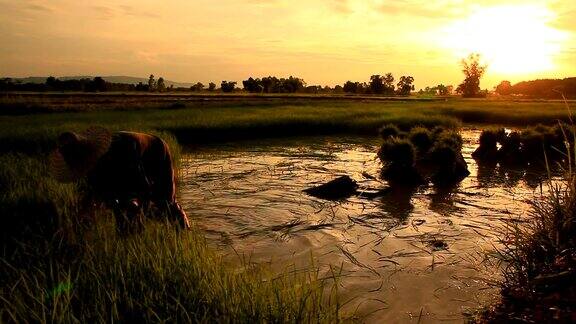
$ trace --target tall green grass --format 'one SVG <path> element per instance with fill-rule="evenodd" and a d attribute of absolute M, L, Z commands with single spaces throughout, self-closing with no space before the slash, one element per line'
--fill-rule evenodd
<path fill-rule="evenodd" d="M 0 151 L 46 152 L 50 150 L 58 134 L 67 130 L 81 130 L 93 125 L 99 125 L 114 130 L 126 130 L 161 131 L 173 133 L 181 143 L 204 143 L 218 141 L 234 141 L 242 139 L 290 136 L 337 134 L 367 134 L 376 135 L 378 128 L 387 123 L 393 123 L 400 126 L 410 126 L 416 124 L 426 126 L 442 125 L 452 127 L 460 125 L 456 119 L 438 114 L 409 110 L 410 106 L 395 106 L 390 108 L 359 103 L 357 107 L 344 102 L 333 104 L 308 104 L 271 106 L 254 106 L 194 107 L 189 109 L 128 111 L 102 111 L 75 113 L 61 113 L 15 116 L 0 116 Z"/>
<path fill-rule="evenodd" d="M 552 123 L 559 119 L 569 120 L 561 105 L 554 102 L 519 102 L 468 100 L 459 100 L 420 102 L 365 102 L 296 100 L 288 98 L 280 99 L 270 102 L 263 102 L 250 98 L 227 101 L 217 100 L 205 102 L 177 102 L 178 109 L 167 99 L 151 99 L 144 96 L 137 99 L 117 97 L 113 103 L 113 108 L 99 108 L 99 104 L 81 99 L 69 99 L 62 105 L 75 105 L 77 112 L 39 113 L 24 115 L 0 115 L 0 151 L 46 151 L 50 149 L 56 135 L 64 130 L 80 130 L 92 125 L 100 125 L 111 129 L 146 130 L 166 131 L 175 135 L 181 143 L 202 143 L 266 137 L 341 134 L 361 134 L 376 135 L 379 127 L 389 123 L 406 129 L 416 125 L 429 127 L 437 125 L 455 127 L 461 123 L 486 124 L 525 125 L 541 122 Z M 42 97 L 31 104 L 42 105 Z M 160 105 L 145 100 L 161 100 Z M 57 107 L 59 102 L 50 102 Z M 6 106 L 11 107 L 9 101 Z M 148 108 L 139 108 L 143 105 Z"/>
<path fill-rule="evenodd" d="M 235 271 L 224 264 L 220 256 L 207 247 L 206 243 L 198 233 L 178 233 L 169 225 L 160 224 L 148 225 L 144 235 L 127 238 L 116 237 L 108 222 L 100 222 L 95 230 L 85 233 L 84 251 L 72 260 L 50 257 L 20 267 L 5 259 L 1 260 L 3 277 L 2 294 L 0 301 L 0 319 L 18 322 L 78 322 L 85 323 L 119 321 L 126 322 L 284 322 L 290 323 L 311 322 L 335 322 L 339 320 L 339 311 L 334 290 L 326 292 L 330 279 L 322 280 L 316 270 L 307 270 L 302 274 L 286 272 L 277 276 L 261 268 L 253 269 L 246 267 L 239 271 Z"/>
<path fill-rule="evenodd" d="M 79 206 L 81 195 L 81 184 L 60 184 L 49 177 L 44 157 L 10 153 L 0 156 L 0 227 L 2 234 L 2 248 L 0 255 L 0 322 L 77 322 L 82 323 L 105 322 L 289 322 L 338 322 L 342 316 L 336 290 L 337 273 L 324 278 L 313 265 L 307 269 L 294 269 L 289 267 L 277 274 L 267 267 L 242 264 L 232 267 L 210 248 L 198 231 L 178 231 L 168 224 L 149 222 L 141 236 L 117 237 L 111 212 L 101 209 L 94 210 L 95 220 L 89 224 L 84 223 Z M 178 146 L 173 138 L 167 137 L 174 150 Z"/>
<path fill-rule="evenodd" d="M 564 158 L 560 165 L 564 172 L 560 178 L 553 177 L 550 171 L 552 161 L 546 158 L 547 154 L 544 145 L 540 146 L 547 162 L 549 172 L 547 182 L 548 191 L 539 198 L 530 201 L 531 208 L 527 218 L 520 221 L 513 221 L 508 224 L 502 242 L 504 247 L 500 252 L 507 264 L 502 285 L 502 302 L 484 315 L 482 321 L 503 322 L 510 320 L 518 322 L 572 322 L 576 320 L 576 148 L 576 134 L 573 127 L 559 126 L 564 138 L 563 147 L 556 147 L 557 152 L 562 152 Z"/>

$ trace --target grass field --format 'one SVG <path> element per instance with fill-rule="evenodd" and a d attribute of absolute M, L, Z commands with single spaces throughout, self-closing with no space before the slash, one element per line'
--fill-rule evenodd
<path fill-rule="evenodd" d="M 27 98 L 36 109 L 28 109 L 15 102 L 23 98 L 11 96 L 0 98 L 0 151 L 22 150 L 31 152 L 48 150 L 56 135 L 63 130 L 79 130 L 91 125 L 99 125 L 114 129 L 167 131 L 175 135 L 181 143 L 204 143 L 218 141 L 232 141 L 241 139 L 286 136 L 325 134 L 355 134 L 376 135 L 379 127 L 387 123 L 394 123 L 398 125 L 441 125 L 477 124 L 524 125 L 540 123 L 553 123 L 558 119 L 567 120 L 569 116 L 562 102 L 525 102 L 453 99 L 442 101 L 429 101 L 397 100 L 393 101 L 355 100 L 312 100 L 299 98 L 233 97 L 223 100 L 204 100 L 163 97 L 148 101 L 148 96 L 115 97 L 100 97 L 73 96 L 62 98 L 33 97 Z M 60 104 L 69 108 L 55 112 L 49 108 Z M 22 114 L 14 114 L 15 108 L 21 109 Z"/>
<path fill-rule="evenodd" d="M 181 143 L 208 143 L 216 141 L 236 141 L 241 139 L 324 134 L 349 134 L 376 135 L 381 125 L 393 123 L 401 127 L 420 125 L 501 125 L 522 126 L 570 119 L 566 106 L 558 102 L 525 102 L 451 99 L 442 101 L 387 100 L 332 98 L 316 99 L 280 97 L 233 97 L 195 98 L 160 96 L 140 96 L 59 95 L 30 97 L 0 96 L 0 228 L 4 244 L 0 256 L 0 322 L 61 322 L 156 321 L 245 322 L 335 322 L 342 318 L 334 283 L 337 279 L 337 271 L 322 279 L 314 266 L 297 273 L 272 274 L 263 269 L 244 268 L 240 271 L 229 268 L 206 244 L 199 233 L 177 233 L 161 224 L 148 227 L 143 235 L 125 240 L 114 234 L 112 217 L 105 210 L 97 223 L 87 227 L 79 222 L 79 194 L 77 184 L 61 185 L 48 175 L 45 154 L 53 148 L 56 137 L 61 131 L 82 130 L 92 125 L 104 126 L 114 130 L 134 130 L 158 133 L 168 140 L 177 156 Z"/>
<path fill-rule="evenodd" d="M 111 211 L 96 209 L 96 222 L 85 222 L 79 209 L 80 184 L 60 184 L 49 175 L 43 156 L 9 153 L 0 156 L 0 267 L 0 322 L 64 323 L 151 322 L 216 322 L 297 323 L 306 322 L 335 323 L 342 317 L 335 284 L 338 279 L 338 271 L 322 275 L 312 264 L 309 268 L 300 269 L 287 265 L 284 271 L 273 272 L 266 267 L 241 262 L 234 267 L 225 263 L 217 253 L 208 247 L 201 233 L 194 231 L 178 232 L 170 224 L 148 223 L 145 232 L 137 236 L 125 237 L 116 234 Z"/>

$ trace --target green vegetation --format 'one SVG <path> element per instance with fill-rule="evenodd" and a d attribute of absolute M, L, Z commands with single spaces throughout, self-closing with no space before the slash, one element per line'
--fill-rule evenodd
<path fill-rule="evenodd" d="M 244 266 L 235 271 L 207 246 L 199 233 L 178 233 L 162 224 L 150 223 L 143 235 L 129 238 L 116 237 L 110 212 L 96 210 L 96 219 L 79 210 L 81 184 L 59 184 L 48 176 L 45 154 L 52 149 L 57 136 L 61 131 L 82 130 L 94 124 L 116 129 L 155 132 L 168 140 L 173 150 L 180 150 L 176 142 L 201 143 L 267 137 L 324 134 L 376 134 L 381 125 L 392 124 L 380 130 L 390 142 L 381 157 L 398 157 L 401 166 L 410 167 L 428 159 L 447 162 L 460 160 L 462 140 L 453 129 L 462 123 L 522 125 L 568 119 L 564 105 L 552 102 L 517 102 L 464 100 L 436 101 L 363 101 L 272 98 L 265 97 L 220 99 L 215 100 L 164 96 L 71 96 L 58 97 L 1 97 L 0 103 L 0 209 L 3 250 L 0 255 L 1 286 L 0 317 L 2 321 L 58 322 L 151 321 L 180 321 L 333 322 L 341 316 L 334 283 L 337 277 L 321 278 L 315 269 L 274 274 L 267 269 Z M 510 279 L 510 287 L 526 282 L 533 287 L 559 265 L 574 242 L 565 238 L 574 236 L 573 225 L 574 178 L 570 178 L 568 190 L 559 190 L 534 214 L 543 213 L 531 233 L 544 233 L 530 236 L 522 232 L 514 246 L 527 248 L 515 250 L 518 272 L 512 272 L 524 281 Z M 511 133 L 501 146 L 517 147 L 521 141 L 534 141 L 534 149 L 559 130 L 539 126 L 526 133 Z M 536 241 L 554 256 L 540 259 L 527 253 L 543 252 L 533 246 Z M 448 163 L 441 163 L 452 168 L 435 172 L 458 172 Z M 439 181 L 447 178 L 442 175 L 431 180 Z M 533 262 L 527 266 L 520 262 Z"/>
<path fill-rule="evenodd" d="M 503 128 L 495 128 L 483 130 L 480 136 L 480 146 L 471 154 L 474 158 L 481 162 L 503 163 L 509 165 L 515 164 L 519 165 L 528 163 L 532 164 L 537 163 L 543 165 L 547 162 L 560 162 L 566 159 L 566 149 L 569 144 L 573 142 L 572 138 L 565 136 L 573 131 L 572 127 L 564 124 L 560 124 L 553 126 L 538 125 L 524 128 L 520 131 L 514 131 L 507 135 Z M 502 146 L 500 148 L 496 147 L 498 143 Z"/>
<path fill-rule="evenodd" d="M 563 176 L 558 180 L 549 174 L 548 179 L 549 192 L 540 198 L 530 201 L 532 207 L 527 221 L 521 222 L 514 221 L 509 223 L 503 240 L 504 248 L 500 253 L 508 265 L 505 270 L 502 288 L 502 301 L 482 315 L 481 321 L 496 322 L 506 322 L 512 320 L 516 322 L 534 322 L 538 323 L 559 322 L 565 323 L 573 322 L 576 315 L 576 280 L 576 154 L 574 150 L 575 134 L 572 128 L 562 127 L 547 128 L 539 126 L 525 131 L 530 133 L 531 138 L 535 132 L 537 138 L 546 133 L 551 134 L 550 129 L 561 129 L 563 133 L 563 141 L 568 146 L 563 149 L 565 159 Z"/>
<path fill-rule="evenodd" d="M 95 124 L 115 129 L 152 130 L 166 131 L 175 135 L 182 143 L 199 142 L 226 141 L 253 138 L 285 136 L 325 134 L 375 134 L 380 126 L 389 123 L 404 127 L 422 125 L 427 127 L 436 125 L 453 126 L 463 123 L 522 125 L 558 120 L 567 120 L 565 108 L 560 103 L 546 102 L 516 102 L 468 100 L 430 101 L 380 101 L 312 100 L 302 99 L 294 100 L 260 97 L 247 99 L 237 98 L 230 100 L 219 99 L 207 102 L 189 101 L 168 96 L 135 96 L 121 97 L 80 96 L 66 98 L 45 98 L 39 97 L 28 102 L 29 98 L 5 97 L 0 101 L 0 110 L 11 113 L 15 111 L 26 112 L 51 111 L 55 109 L 65 109 L 84 112 L 41 113 L 22 115 L 0 115 L 0 151 L 17 150 L 48 150 L 57 133 L 63 130 L 79 130 Z"/>
<path fill-rule="evenodd" d="M 417 126 L 405 131 L 394 125 L 386 125 L 379 130 L 384 141 L 378 152 L 378 156 L 383 163 L 384 167 L 382 174 L 385 179 L 389 181 L 391 185 L 416 185 L 426 183 L 430 180 L 437 185 L 446 185 L 455 183 L 466 177 L 469 173 L 461 152 L 463 143 L 462 138 L 458 131 L 440 126 L 436 126 L 430 129 L 422 126 Z"/>
<path fill-rule="evenodd" d="M 2 322 L 171 322 L 338 322 L 340 309 L 335 289 L 336 272 L 328 278 L 321 278 L 316 269 L 288 269 L 278 275 L 263 267 L 248 265 L 232 268 L 208 247 L 201 234 L 194 232 L 177 232 L 171 225 L 149 222 L 144 234 L 125 238 L 117 237 L 111 212 L 97 209 L 90 212 L 97 217 L 91 217 L 78 210 L 81 184 L 60 184 L 50 177 L 42 156 L 33 157 L 21 154 L 10 153 L 0 156 L 0 228 L 3 248 L 0 254 L 0 285 L 2 293 L 0 297 L 0 318 Z"/>

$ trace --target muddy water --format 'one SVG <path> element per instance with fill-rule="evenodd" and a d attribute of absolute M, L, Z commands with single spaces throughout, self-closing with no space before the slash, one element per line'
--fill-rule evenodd
<path fill-rule="evenodd" d="M 312 260 L 326 271 L 328 263 L 343 268 L 339 294 L 349 313 L 356 311 L 367 322 L 429 322 L 444 321 L 463 322 L 467 313 L 496 299 L 499 292 L 495 284 L 502 266 L 494 251 L 502 235 L 500 230 L 505 222 L 523 217 L 529 207 L 526 201 L 538 195 L 540 190 L 538 173 L 502 169 L 477 165 L 470 155 L 476 146 L 479 132 L 465 129 L 463 136 L 465 140 L 464 153 L 471 175 L 455 187 L 440 190 L 433 187 L 424 187 L 413 190 L 393 190 L 382 197 L 369 199 L 360 195 L 336 202 L 314 198 L 301 191 L 306 188 L 326 182 L 340 175 L 351 175 L 367 192 L 387 187 L 386 183 L 377 179 L 381 165 L 375 154 L 379 143 L 378 139 L 339 137 L 326 137 L 261 141 L 190 149 L 184 156 L 180 194 L 183 205 L 211 243 L 220 247 L 230 260 L 238 260 L 240 256 L 253 262 L 272 262 L 277 266 L 299 269 L 307 266 Z"/>

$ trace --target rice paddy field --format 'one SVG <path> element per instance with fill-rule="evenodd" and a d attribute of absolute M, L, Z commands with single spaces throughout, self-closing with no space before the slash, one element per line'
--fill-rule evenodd
<path fill-rule="evenodd" d="M 82 94 L 38 95 L 11 94 L 0 97 L 0 150 L 46 150 L 57 133 L 63 130 L 78 130 L 94 124 L 114 129 L 148 130 L 167 131 L 175 135 L 181 143 L 205 143 L 244 139 L 312 135 L 349 134 L 376 135 L 378 128 L 387 123 L 402 125 L 455 125 L 464 124 L 487 125 L 494 124 L 520 126 L 540 123 L 553 124 L 560 120 L 568 120 L 570 115 L 564 103 L 557 101 L 464 100 L 454 98 L 440 99 L 397 99 L 354 97 L 320 97 L 313 99 L 304 97 L 250 96 L 183 96 Z"/>
<path fill-rule="evenodd" d="M 546 176 L 545 170 L 515 170 L 479 165 L 470 157 L 478 142 L 479 128 L 498 125 L 512 128 L 571 121 L 572 113 L 566 103 L 554 101 L 371 98 L 365 97 L 130 95 L 126 94 L 9 94 L 0 96 L 0 212 L 2 232 L 0 322 L 161 322 L 322 322 L 355 321 L 422 322 L 471 320 L 479 309 L 497 301 L 499 281 L 506 261 L 498 251 L 499 229 L 527 214 L 530 206 L 526 201 L 542 192 Z M 181 199 L 195 224 L 193 231 L 182 233 L 160 224 L 150 223 L 142 235 L 126 238 L 116 236 L 110 211 L 97 210 L 96 223 L 85 224 L 79 215 L 79 183 L 61 184 L 50 177 L 45 160 L 60 132 L 82 130 L 94 125 L 120 130 L 151 132 L 166 138 L 179 161 Z M 464 156 L 472 173 L 463 183 L 447 189 L 428 188 L 394 193 L 376 201 L 357 196 L 334 204 L 305 196 L 301 190 L 344 174 L 352 176 L 369 191 L 387 186 L 378 176 L 378 129 L 386 123 L 408 128 L 413 126 L 459 128 L 464 137 Z"/>

